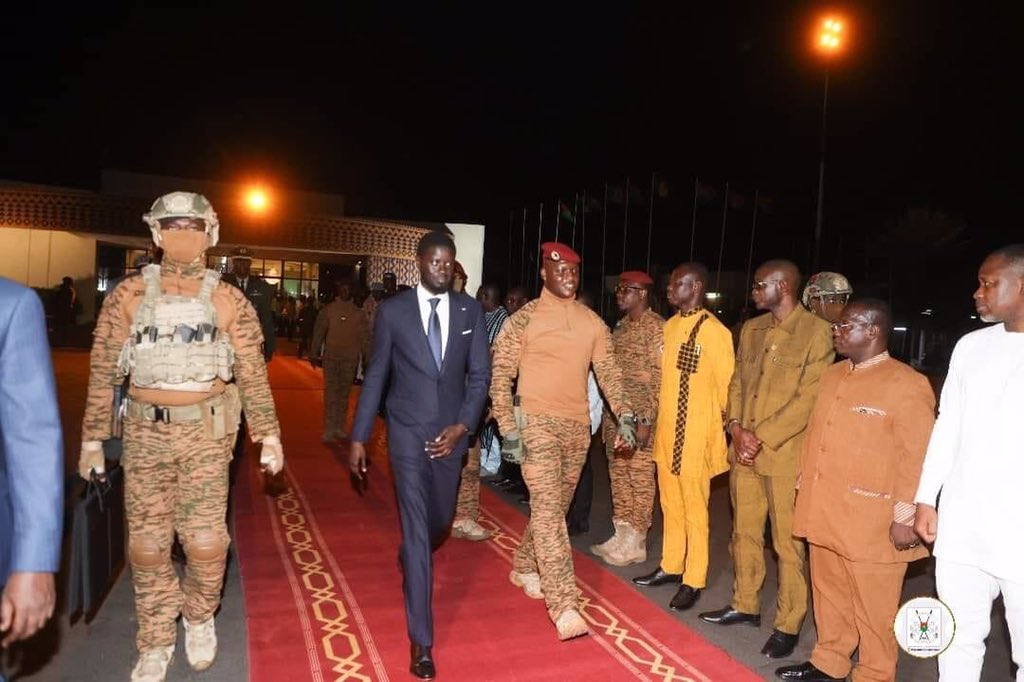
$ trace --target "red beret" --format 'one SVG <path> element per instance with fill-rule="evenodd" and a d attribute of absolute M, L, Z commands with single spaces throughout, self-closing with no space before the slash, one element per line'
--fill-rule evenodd
<path fill-rule="evenodd" d="M 653 280 L 647 273 L 640 271 L 625 271 L 619 275 L 619 280 L 646 286 L 650 286 L 654 284 Z"/>
<path fill-rule="evenodd" d="M 572 264 L 577 264 L 581 262 L 580 256 L 572 249 L 567 245 L 557 242 L 546 242 L 542 244 L 542 256 L 544 260 L 550 260 L 556 262 L 564 262 Z"/>

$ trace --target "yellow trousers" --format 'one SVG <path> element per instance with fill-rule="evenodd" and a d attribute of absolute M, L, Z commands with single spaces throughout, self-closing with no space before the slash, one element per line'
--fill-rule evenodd
<path fill-rule="evenodd" d="M 796 491 L 796 475 L 764 476 L 756 473 L 751 467 L 734 464 L 730 471 L 730 491 L 734 514 L 733 533 L 731 547 L 735 576 L 732 608 L 744 613 L 760 613 L 760 593 L 766 574 L 764 547 L 764 528 L 767 517 L 771 520 L 772 542 L 778 557 L 778 587 L 775 629 L 787 634 L 799 634 L 807 610 L 808 598 L 804 543 L 792 534 L 792 525 Z"/>
<path fill-rule="evenodd" d="M 660 504 L 663 512 L 663 535 L 661 569 L 669 574 L 682 574 L 682 583 L 695 588 L 704 588 L 706 584 L 709 558 L 709 518 L 708 509 L 711 479 L 682 477 L 671 473 L 669 464 L 659 463 L 657 469 Z"/>

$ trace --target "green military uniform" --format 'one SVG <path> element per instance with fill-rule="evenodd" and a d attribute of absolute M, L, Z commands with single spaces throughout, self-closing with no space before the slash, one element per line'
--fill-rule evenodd
<path fill-rule="evenodd" d="M 369 326 L 365 313 L 352 301 L 338 298 L 326 305 L 317 315 L 311 349 L 311 358 L 322 358 L 324 374 L 324 440 L 345 437 L 344 428 L 347 416 L 349 393 L 358 368 L 360 355 L 368 358 L 369 346 Z"/>
<path fill-rule="evenodd" d="M 766 515 L 771 519 L 773 544 L 778 556 L 779 586 L 775 629 L 788 634 L 799 634 L 807 608 L 807 585 L 803 543 L 791 535 L 796 481 L 804 433 L 816 398 L 820 375 L 834 360 L 830 325 L 798 305 L 783 322 L 777 324 L 770 312 L 747 321 L 741 330 L 735 370 L 730 384 L 727 422 L 737 420 L 742 428 L 753 431 L 764 446 L 751 467 L 737 463 L 734 451 L 730 452 L 730 490 L 735 516 L 731 550 L 735 566 L 733 608 L 744 613 L 760 613 L 760 591 L 765 577 L 764 530 Z"/>

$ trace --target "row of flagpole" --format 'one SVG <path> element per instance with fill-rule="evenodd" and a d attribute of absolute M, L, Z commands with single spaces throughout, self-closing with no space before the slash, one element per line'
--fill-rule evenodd
<path fill-rule="evenodd" d="M 586 245 L 586 215 L 600 207 L 602 216 L 601 275 L 601 304 L 603 309 L 606 290 L 608 211 L 609 200 L 623 206 L 622 270 L 626 270 L 629 231 L 630 203 L 634 196 L 639 195 L 639 204 L 644 204 L 642 190 L 632 188 L 631 177 L 626 177 L 624 194 L 621 187 L 604 183 L 602 201 L 598 204 L 597 199 L 586 191 L 574 193 L 572 209 L 559 198 L 554 204 L 554 241 L 560 241 L 563 220 L 572 227 L 569 243 L 572 248 L 576 248 L 578 225 L 580 237 L 580 251 L 584 253 Z M 535 256 L 539 253 L 544 231 L 545 203 L 540 201 L 537 213 L 537 236 L 531 273 L 527 272 L 526 236 L 529 210 L 523 207 L 520 234 L 520 283 L 526 285 L 539 277 L 539 262 Z M 720 290 L 726 233 L 730 209 L 741 210 L 747 200 L 730 188 L 730 183 L 726 181 L 722 204 L 722 216 L 714 290 Z M 702 203 L 713 203 L 718 194 L 715 187 L 694 177 L 693 200 L 688 261 L 695 259 L 698 206 Z M 655 201 L 668 195 L 664 183 L 658 185 L 658 173 L 652 172 L 648 205 L 648 216 L 645 269 L 650 272 Z M 759 211 L 770 212 L 771 200 L 761 194 L 760 189 L 755 189 L 751 222 L 746 275 L 750 279 Z M 516 213 L 514 208 L 509 214 L 507 286 L 513 285 L 513 235 Z M 581 267 L 581 282 L 587 262 L 585 258 Z"/>

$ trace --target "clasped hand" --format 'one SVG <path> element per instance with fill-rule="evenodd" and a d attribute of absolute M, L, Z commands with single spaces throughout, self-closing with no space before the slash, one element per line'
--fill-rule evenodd
<path fill-rule="evenodd" d="M 445 457 L 451 454 L 459 441 L 467 432 L 467 428 L 461 424 L 456 424 L 445 427 L 434 440 L 425 442 L 425 450 L 431 459 L 436 459 Z"/>
<path fill-rule="evenodd" d="M 745 466 L 751 466 L 763 447 L 762 441 L 757 437 L 753 431 L 743 428 L 737 423 L 731 428 L 730 433 L 737 458 L 738 463 Z"/>

